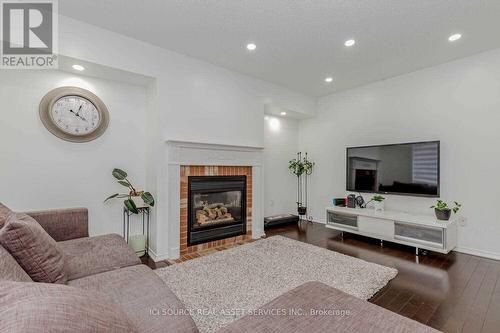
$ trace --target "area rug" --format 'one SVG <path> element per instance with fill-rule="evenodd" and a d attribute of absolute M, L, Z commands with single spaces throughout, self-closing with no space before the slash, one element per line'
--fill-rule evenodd
<path fill-rule="evenodd" d="M 398 274 L 395 269 L 368 262 L 319 247 L 280 236 L 274 236 L 268 238 L 160 269 L 155 271 L 181 300 L 190 312 L 201 333 L 211 333 L 270 301 L 280 295 L 308 281 L 319 281 L 362 299 L 369 299 Z"/>

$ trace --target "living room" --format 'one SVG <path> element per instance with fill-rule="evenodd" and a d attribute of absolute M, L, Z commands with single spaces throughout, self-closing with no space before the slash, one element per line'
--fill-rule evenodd
<path fill-rule="evenodd" d="M 0 69 L 1 143 L 0 183 L 5 184 L 0 199 L 0 318 L 0 332 L 306 332 L 434 332 L 497 332 L 500 303 L 500 229 L 495 207 L 499 160 L 492 155 L 499 141 L 500 74 L 499 3 L 495 1 L 346 2 L 342 1 L 291 2 L 287 1 L 91 1 L 62 0 L 56 1 L 2 1 L 2 65 Z M 398 191 L 393 184 L 412 183 L 391 170 L 388 184 L 381 177 L 385 164 L 402 171 L 406 162 L 416 164 L 415 157 L 400 157 L 397 148 L 414 152 L 424 144 L 432 146 L 431 192 L 416 186 Z M 371 186 L 362 185 L 353 171 L 356 160 L 374 164 L 361 170 L 372 177 Z M 387 153 L 391 158 L 360 156 L 373 148 Z M 58 294 L 69 298 L 57 303 Z"/>

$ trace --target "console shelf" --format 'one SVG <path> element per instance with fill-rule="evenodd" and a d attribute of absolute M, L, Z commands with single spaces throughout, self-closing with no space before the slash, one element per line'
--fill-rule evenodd
<path fill-rule="evenodd" d="M 417 256 L 419 248 L 443 253 L 447 253 L 454 249 L 456 245 L 457 235 L 457 225 L 455 220 L 445 221 L 438 220 L 433 216 L 407 213 L 395 211 L 375 211 L 372 209 L 368 209 L 340 207 L 326 207 L 326 227 L 344 232 L 347 232 L 387 241 L 398 243 L 415 247 Z"/>

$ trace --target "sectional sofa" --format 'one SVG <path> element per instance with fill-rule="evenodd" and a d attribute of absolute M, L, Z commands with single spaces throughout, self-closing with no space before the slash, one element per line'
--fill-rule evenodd
<path fill-rule="evenodd" d="M 35 324 L 38 332 L 197 332 L 197 327 L 182 303 L 163 281 L 148 267 L 144 265 L 121 237 L 114 234 L 90 237 L 88 233 L 88 211 L 83 208 L 76 208 L 27 213 L 29 217 L 24 219 L 34 219 L 56 243 L 58 250 L 63 254 L 65 280 L 56 284 L 35 282 L 6 248 L 0 247 L 0 332 L 26 332 Z M 225 333 L 236 332 L 387 332 L 437 332 L 430 328 L 318 282 L 309 282 L 279 297 L 258 309 L 254 314 L 243 317 L 221 330 Z M 0 244 L 14 213 L 0 203 Z M 303 315 L 273 311 L 277 309 L 300 309 Z"/>

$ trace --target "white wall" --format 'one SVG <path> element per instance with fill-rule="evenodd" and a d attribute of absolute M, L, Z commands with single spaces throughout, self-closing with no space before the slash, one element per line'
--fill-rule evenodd
<path fill-rule="evenodd" d="M 90 208 L 90 234 L 122 233 L 122 206 L 120 202 L 114 202 L 104 205 L 103 201 L 108 195 L 126 189 L 114 183 L 111 172 L 114 167 L 120 167 L 128 170 L 131 180 L 141 188 L 145 187 L 145 135 L 146 89 L 140 86 L 74 75 L 65 72 L 41 70 L 35 71 L 24 70 L 20 71 L 1 71 L 0 78 L 0 183 L 2 187 L 0 201 L 17 211 L 54 208 L 83 207 Z M 108 129 L 103 136 L 94 141 L 82 144 L 66 142 L 56 137 L 46 130 L 39 117 L 38 108 L 41 99 L 49 90 L 66 85 L 78 86 L 90 90 L 100 97 L 109 109 L 111 119 Z"/>
<path fill-rule="evenodd" d="M 101 170 L 123 165 L 139 183 L 145 182 L 158 201 L 152 226 L 151 249 L 160 257 L 168 254 L 167 208 L 161 204 L 167 200 L 165 147 L 164 140 L 169 139 L 273 147 L 282 151 L 266 163 L 277 166 L 288 160 L 286 151 L 292 151 L 293 144 L 280 145 L 280 139 L 270 137 L 262 121 L 265 104 L 272 105 L 309 116 L 316 112 L 316 99 L 261 80 L 256 79 L 68 18 L 60 17 L 59 48 L 62 55 L 156 78 L 148 89 L 102 80 L 80 78 L 77 83 L 94 91 L 114 110 L 143 112 L 147 128 L 137 129 L 136 133 L 147 132 L 144 138 L 125 143 L 133 115 L 128 112 L 123 122 L 112 117 L 111 127 L 102 139 L 87 144 L 74 146 L 63 142 L 47 133 L 37 118 L 36 109 L 43 94 L 63 81 L 72 82 L 65 74 L 56 72 L 4 71 L 0 74 L 1 146 L 0 182 L 10 191 L 2 191 L 1 199 L 16 209 L 58 207 L 82 205 L 90 208 L 92 233 L 120 232 L 121 222 L 114 210 L 101 204 L 101 198 L 116 188 L 107 171 L 101 174 Z M 408 141 L 442 140 L 442 194 L 445 199 L 463 201 L 467 225 L 459 230 L 459 244 L 462 248 L 500 254 L 498 218 L 495 213 L 496 191 L 500 184 L 500 177 L 492 177 L 500 165 L 499 157 L 490 154 L 497 151 L 500 138 L 497 132 L 500 115 L 500 51 L 494 51 L 325 97 L 320 100 L 317 117 L 300 123 L 299 146 L 317 162 L 311 184 L 310 212 L 318 220 L 323 220 L 323 210 L 333 196 L 345 195 L 345 147 L 349 146 Z M 292 197 L 265 209 L 266 213 L 281 210 L 295 203 L 294 182 L 283 181 L 286 172 L 270 167 L 267 183 L 266 197 L 281 197 L 274 189 L 285 184 L 291 187 L 283 192 Z M 433 200 L 391 196 L 387 200 L 387 208 L 433 213 L 427 208 Z M 73 166 L 90 165 L 83 175 L 74 176 L 72 168 L 65 170 L 52 170 L 53 156 L 64 157 L 59 161 Z M 135 149 L 145 140 L 144 159 L 125 154 L 129 143 Z M 53 178 L 49 192 L 42 185 Z M 32 170 L 39 167 L 33 175 L 24 175 L 22 171 Z M 211 130 L 222 125 L 228 130 Z M 291 129 L 283 138 L 294 136 Z M 31 125 L 23 124 L 22 120 L 31 120 Z M 66 189 L 68 184 L 73 184 L 71 191 Z"/>
<path fill-rule="evenodd" d="M 153 255 L 158 258 L 168 257 L 168 250 L 175 245 L 168 244 L 168 193 L 165 187 L 167 176 L 166 139 L 251 146 L 263 146 L 263 125 L 264 105 L 269 104 L 299 113 L 311 115 L 315 110 L 315 98 L 291 91 L 285 88 L 170 51 L 103 29 L 76 20 L 61 16 L 59 20 L 59 51 L 61 55 L 99 65 L 151 77 L 156 81 L 147 88 L 146 112 L 143 119 L 147 124 L 145 156 L 146 186 L 156 197 L 158 204 L 153 211 L 150 245 Z M 44 208 L 58 206 L 86 205 L 90 209 L 93 232 L 102 233 L 117 229 L 114 223 L 103 221 L 109 218 L 98 205 L 90 205 L 86 202 L 64 199 L 50 194 L 35 206 L 19 197 L 9 197 L 8 203 L 15 207 Z M 41 141 L 37 147 L 40 151 L 57 149 L 58 142 L 45 142 Z M 79 146 L 90 156 L 98 142 Z M 116 99 L 124 95 L 120 90 L 113 92 L 103 88 L 100 94 L 113 94 Z M 7 76 L 14 79 L 25 77 L 24 73 L 15 70 Z M 42 94 L 31 93 L 27 99 L 38 103 Z M 122 133 L 112 139 L 119 141 L 130 136 Z M 21 86 L 9 88 L 18 95 L 22 92 Z M 19 187 L 29 187 L 24 180 L 13 184 Z M 131 160 L 123 163 L 124 167 L 135 169 Z M 104 166 L 109 155 L 97 162 L 99 167 Z M 103 191 L 107 193 L 113 186 L 108 184 Z M 54 81 L 46 80 L 45 85 L 54 85 Z M 0 104 L 3 111 L 5 103 L 2 99 Z M 78 197 L 89 197 L 86 192 Z M 20 144 L 15 143 L 13 150 Z M 24 160 L 33 162 L 29 157 Z M 138 182 L 143 181 L 138 175 Z"/>
<path fill-rule="evenodd" d="M 288 161 L 296 157 L 298 149 L 298 131 L 299 127 L 298 120 L 286 118 L 267 116 L 264 122 L 264 149 L 263 153 L 264 169 L 264 216 L 268 216 L 286 213 L 296 213 L 297 189 L 296 177 L 289 172 L 288 167 Z"/>
<path fill-rule="evenodd" d="M 158 106 L 160 113 L 161 134 L 164 139 L 183 140 L 202 142 L 225 143 L 253 146 L 262 146 L 263 142 L 262 134 L 263 128 L 262 118 L 265 104 L 270 104 L 309 115 L 314 113 L 316 104 L 315 98 L 291 91 L 285 88 L 229 70 L 183 55 L 69 18 L 61 16 L 59 22 L 60 53 L 67 56 L 156 78 L 158 83 Z M 214 130 L 221 126 L 221 122 L 225 123 L 224 130 Z"/>
<path fill-rule="evenodd" d="M 311 186 L 311 212 L 316 220 L 324 221 L 324 207 L 330 204 L 332 197 L 345 195 L 345 147 L 349 146 L 432 140 L 441 140 L 441 197 L 449 201 L 456 200 L 463 203 L 463 214 L 467 219 L 466 225 L 459 228 L 459 249 L 466 251 L 500 257 L 500 218 L 498 214 L 498 190 L 500 186 L 500 154 L 498 154 L 500 141 L 500 49 L 449 63 L 328 96 L 320 99 L 317 117 L 301 122 L 299 146 L 313 155 L 317 163 Z M 433 213 L 429 206 L 433 203 L 432 199 L 398 196 L 387 196 L 386 208 L 418 212 Z"/>

